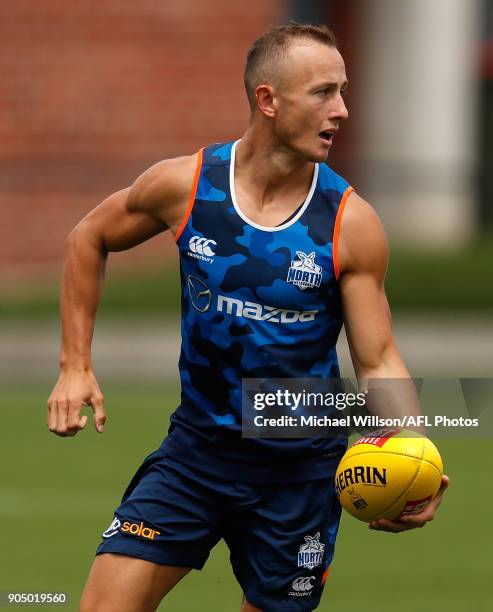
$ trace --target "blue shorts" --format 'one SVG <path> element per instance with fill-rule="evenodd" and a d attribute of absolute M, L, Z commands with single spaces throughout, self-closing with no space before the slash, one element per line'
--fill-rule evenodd
<path fill-rule="evenodd" d="M 223 537 L 229 548 L 233 571 L 249 602 L 267 612 L 287 611 L 312 611 L 318 606 L 333 555 L 340 514 L 340 506 L 335 494 L 332 475 L 322 480 L 282 484 L 248 484 L 218 479 L 183 466 L 159 450 L 147 457 L 133 478 L 96 553 L 119 553 L 161 564 L 202 569 L 214 545 Z"/>

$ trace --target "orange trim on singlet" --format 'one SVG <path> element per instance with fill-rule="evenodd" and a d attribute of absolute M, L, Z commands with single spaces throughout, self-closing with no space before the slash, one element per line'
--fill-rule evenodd
<path fill-rule="evenodd" d="M 331 566 L 329 565 L 323 573 L 322 577 L 321 584 L 324 585 L 328 577 Z"/>
<path fill-rule="evenodd" d="M 335 276 L 336 280 L 338 280 L 340 275 L 338 253 L 338 244 L 340 229 L 341 222 L 344 209 L 348 198 L 350 194 L 353 190 L 354 187 L 348 186 L 343 195 L 341 199 L 338 211 L 336 216 L 333 234 L 333 261 Z"/>
<path fill-rule="evenodd" d="M 201 148 L 198 152 L 198 158 L 193 181 L 186 212 L 183 220 L 175 236 L 175 242 L 178 241 L 181 234 L 186 226 L 194 205 L 196 193 L 197 191 L 202 164 L 203 154 L 204 148 Z"/>

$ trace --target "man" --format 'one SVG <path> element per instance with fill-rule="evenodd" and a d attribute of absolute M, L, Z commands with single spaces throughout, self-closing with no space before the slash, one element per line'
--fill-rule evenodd
<path fill-rule="evenodd" d="M 410 378 L 392 338 L 389 311 L 384 291 L 387 251 L 383 230 L 374 211 L 324 163 L 338 129 L 348 114 L 343 98 L 347 85 L 344 63 L 332 34 L 326 27 L 291 25 L 270 30 L 254 43 L 246 59 L 245 84 L 251 109 L 250 124 L 239 142 L 213 145 L 192 156 L 163 161 L 150 168 L 130 187 L 114 194 L 85 217 L 68 237 L 62 292 L 62 344 L 60 377 L 48 402 L 48 427 L 60 436 L 72 436 L 85 427 L 88 417 L 80 415 L 83 404 L 92 405 L 96 429 L 102 433 L 106 419 L 101 392 L 92 369 L 90 347 L 107 252 L 128 249 L 169 228 L 179 247 L 182 278 L 182 350 L 180 360 L 182 400 L 162 447 L 146 459 L 130 484 L 101 543 L 82 598 L 81 610 L 131 612 L 154 610 L 165 595 L 192 568 L 201 568 L 216 541 L 224 537 L 230 549 L 233 570 L 244 592 L 241 611 L 313 610 L 317 608 L 333 553 L 340 512 L 332 478 L 347 441 L 339 438 L 254 440 L 241 437 L 241 379 L 246 378 L 337 378 L 339 374 L 335 344 L 344 321 L 358 378 Z M 433 518 L 448 482 L 445 476 L 440 493 L 420 514 L 397 521 L 375 521 L 370 527 L 394 532 L 422 526 Z"/>

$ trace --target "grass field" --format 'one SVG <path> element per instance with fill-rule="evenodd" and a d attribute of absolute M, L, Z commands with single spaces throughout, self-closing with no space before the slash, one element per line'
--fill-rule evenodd
<path fill-rule="evenodd" d="M 112 520 L 112 513 L 131 475 L 146 454 L 158 446 L 167 429 L 169 413 L 176 406 L 177 388 L 132 386 L 104 389 L 109 420 L 106 433 L 97 435 L 92 427 L 73 439 L 61 439 L 49 433 L 44 424 L 45 400 L 51 389 L 25 386 L 3 390 L 0 409 L 3 437 L 1 448 L 2 474 L 0 489 L 0 590 L 43 591 L 63 591 L 69 593 L 70 605 L 58 609 L 75 610 L 99 536 Z M 369 531 L 365 525 L 349 517 L 344 517 L 336 551 L 336 557 L 319 611 L 377 612 L 481 612 L 491 609 L 491 548 L 491 439 L 441 440 L 439 444 L 452 485 L 436 522 L 421 530 L 397 535 Z M 226 612 L 238 610 L 241 594 L 229 568 L 226 548 L 221 544 L 213 552 L 203 572 L 193 572 L 170 595 L 160 609 L 181 612 Z"/>

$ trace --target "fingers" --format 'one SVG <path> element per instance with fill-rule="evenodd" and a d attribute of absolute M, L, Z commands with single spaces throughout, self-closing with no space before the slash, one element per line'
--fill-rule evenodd
<path fill-rule="evenodd" d="M 54 401 L 50 395 L 47 404 L 47 411 L 46 420 L 48 428 L 52 433 L 56 431 L 57 420 L 57 416 L 56 405 Z"/>
<path fill-rule="evenodd" d="M 47 423 L 50 431 L 59 435 L 64 436 L 67 434 L 68 410 L 68 404 L 67 400 L 56 399 L 56 396 L 51 396 L 48 402 L 48 410 Z"/>
<path fill-rule="evenodd" d="M 404 515 L 398 518 L 401 520 L 410 523 L 417 522 L 421 522 L 423 521 L 428 522 L 433 520 L 437 510 L 442 501 L 445 490 L 447 489 L 450 483 L 450 480 L 445 474 L 442 478 L 441 484 L 439 490 L 433 499 L 424 507 L 422 511 L 417 514 Z"/>
<path fill-rule="evenodd" d="M 87 416 L 81 416 L 80 413 L 84 406 L 84 402 L 70 402 L 69 405 L 67 423 L 67 430 L 76 433 L 80 430 L 84 428 L 85 424 L 87 421 Z"/>
<path fill-rule="evenodd" d="M 435 519 L 436 511 L 442 500 L 445 491 L 450 483 L 450 479 L 445 475 L 443 475 L 440 488 L 437 494 L 425 507 L 422 511 L 417 514 L 411 514 L 403 515 L 398 518 L 393 520 L 387 519 L 377 519 L 369 523 L 369 528 L 374 530 L 391 532 L 396 533 L 417 528 L 422 528 L 429 522 Z"/>
<path fill-rule="evenodd" d="M 67 400 L 56 400 L 57 412 L 57 425 L 56 432 L 62 434 L 66 434 L 68 429 L 68 405 L 69 405 Z"/>
<path fill-rule="evenodd" d="M 410 530 L 416 528 L 422 528 L 426 525 L 426 521 L 416 521 L 410 522 L 399 520 L 382 519 L 378 519 L 369 523 L 369 528 L 373 530 L 390 532 L 397 533 Z"/>
<path fill-rule="evenodd" d="M 64 437 L 75 435 L 86 426 L 88 419 L 87 415 L 80 415 L 84 405 L 91 405 L 94 412 L 94 420 L 97 431 L 102 433 L 106 419 L 104 408 L 104 400 L 96 380 L 92 372 L 82 372 L 77 371 L 62 372 L 56 385 L 47 403 L 47 423 L 49 430 L 58 435 Z"/>
<path fill-rule="evenodd" d="M 448 476 L 444 475 L 443 475 L 438 493 L 432 501 L 437 501 L 436 506 L 438 506 L 441 502 L 443 495 L 445 491 L 448 487 L 450 483 L 450 480 Z"/>
<path fill-rule="evenodd" d="M 48 407 L 47 423 L 49 430 L 62 437 L 73 436 L 77 434 L 80 430 L 84 428 L 87 422 L 87 416 L 80 415 L 84 402 L 62 399 L 49 398 Z"/>
<path fill-rule="evenodd" d="M 91 397 L 90 403 L 93 409 L 94 414 L 93 418 L 96 429 L 99 433 L 103 433 L 104 429 L 104 425 L 107 417 L 105 412 L 104 405 L 104 397 L 100 394 L 96 394 Z"/>

